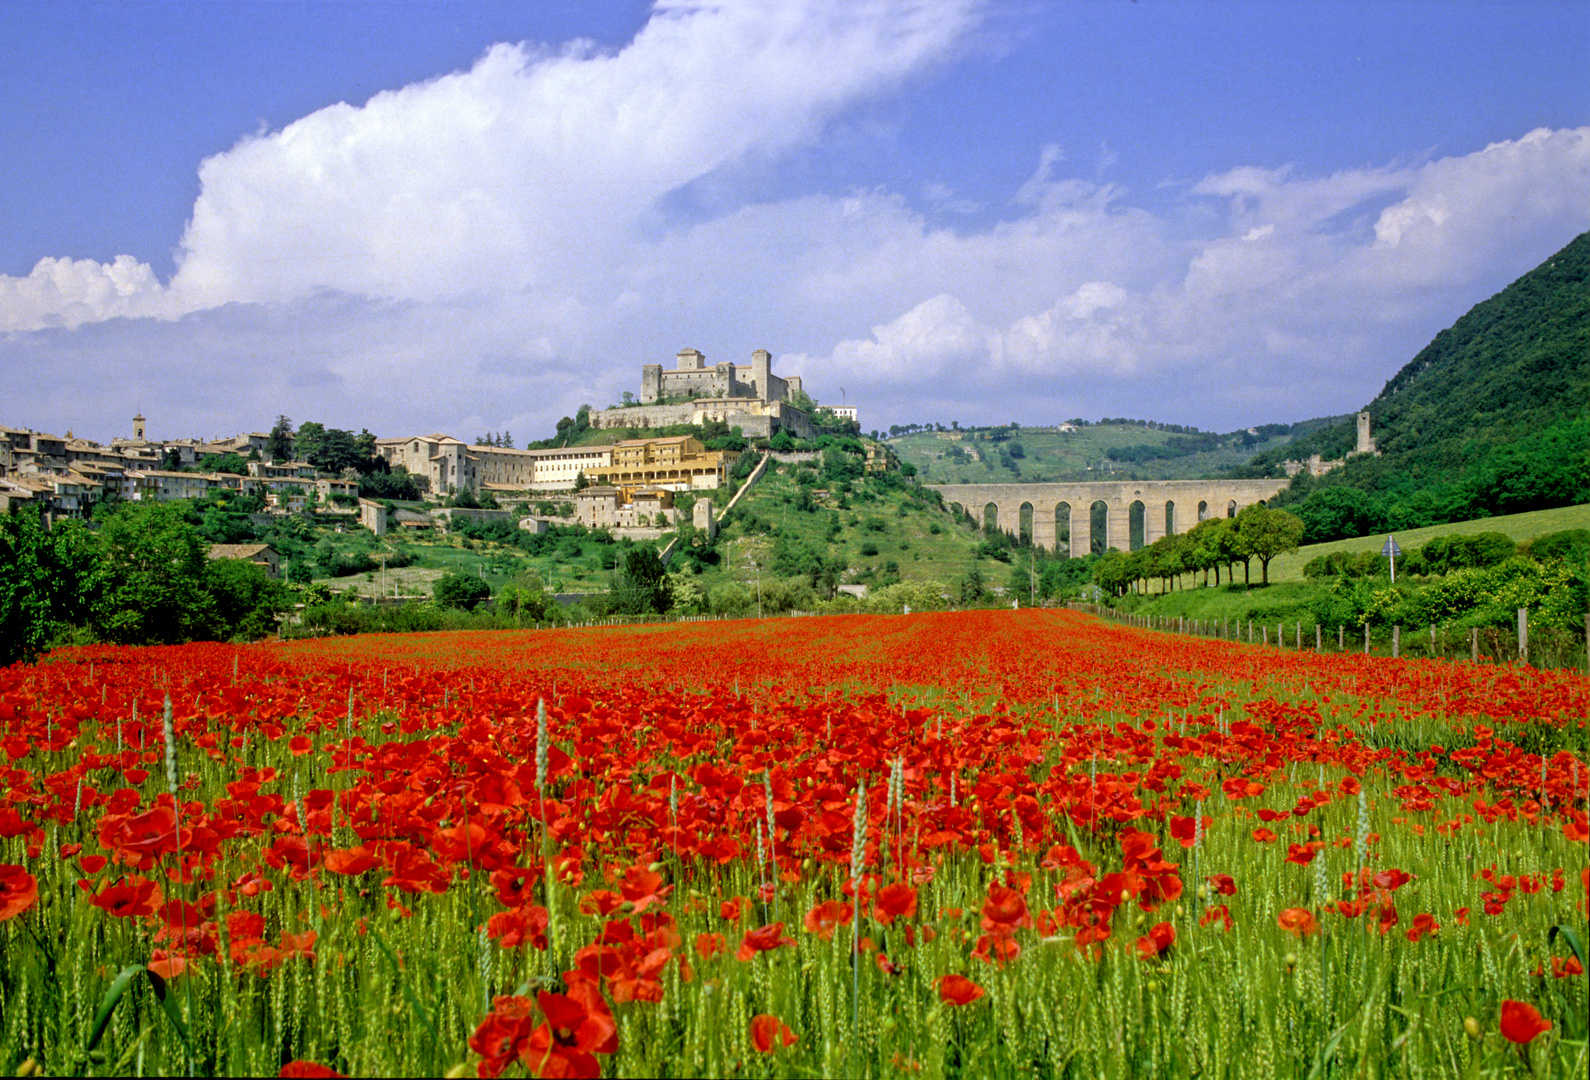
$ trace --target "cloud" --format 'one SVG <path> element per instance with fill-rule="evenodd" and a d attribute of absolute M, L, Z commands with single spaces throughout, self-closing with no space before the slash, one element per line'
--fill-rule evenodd
<path fill-rule="evenodd" d="M 149 266 L 123 254 L 110 263 L 45 257 L 24 277 L 0 275 L 0 332 L 53 327 L 75 328 L 85 323 L 110 318 L 165 314 L 168 309 L 166 293 Z"/>
<path fill-rule="evenodd" d="M 932 300 L 912 301 L 897 319 L 878 323 L 869 336 L 841 338 L 827 356 L 803 355 L 804 371 L 843 370 L 864 360 L 863 377 L 847 376 L 881 397 L 913 393 L 907 372 L 940 370 L 949 356 L 963 381 L 973 371 L 986 392 L 967 402 L 961 418 L 998 418 L 1020 401 L 1033 410 L 1140 415 L 1225 425 L 1343 411 L 1362 405 L 1434 332 L 1590 226 L 1590 129 L 1539 131 L 1474 152 L 1425 162 L 1307 177 L 1290 168 L 1240 167 L 1202 179 L 1187 190 L 1189 204 L 1209 206 L 1214 224 L 1196 232 L 1132 209 L 1124 192 L 1055 174 L 1059 151 L 1045 147 L 1035 174 L 1018 193 L 1032 212 L 979 234 L 953 237 L 895 215 L 891 236 L 874 247 L 897 273 L 891 287 Z M 875 273 L 866 258 L 848 260 L 847 288 L 864 290 Z M 1286 416 L 1253 416 L 1244 410 L 1280 407 Z M 1034 288 L 1048 288 L 1049 301 L 1034 298 Z"/>
<path fill-rule="evenodd" d="M 1006 199 L 933 185 L 751 198 L 733 185 L 734 165 L 824 145 L 835 118 L 955 55 L 981 14 L 975 4 L 770 2 L 664 5 L 626 48 L 495 46 L 468 70 L 319 111 L 276 132 L 252 136 L 200 165 L 201 188 L 169 283 L 137 260 L 43 259 L 29 276 L 0 279 L 0 368 L 59 416 L 122 417 L 129 397 L 160 386 L 160 408 L 212 434 L 289 415 L 387 432 L 471 429 L 543 433 L 582 402 L 604 405 L 635 386 L 640 363 L 665 362 L 685 344 L 737 362 L 764 346 L 822 399 L 844 386 L 869 427 L 898 418 L 1023 419 L 1126 414 L 1223 427 L 1355 409 L 1433 333 L 1590 225 L 1590 129 L 1538 131 L 1467 153 L 1306 176 L 1297 166 L 1245 164 L 1152 193 L 1153 211 L 1131 190 L 1102 179 L 1109 157 L 1070 168 L 1058 144 L 1034 148 L 1035 168 Z M 708 209 L 680 212 L 670 196 L 705 178 L 729 178 Z"/>
<path fill-rule="evenodd" d="M 609 54 L 577 41 L 556 52 L 508 43 L 493 46 L 471 69 L 377 95 L 361 106 L 334 104 L 274 132 L 248 138 L 199 166 L 200 192 L 180 245 L 177 270 L 167 291 L 142 264 L 80 267 L 58 290 L 17 279 L 0 278 L 0 313 L 8 330 L 206 308 L 229 302 L 278 302 L 333 289 L 373 297 L 428 300 L 464 294 L 507 295 L 526 288 L 602 292 L 605 268 L 621 256 L 639 224 L 665 194 L 751 152 L 774 156 L 810 142 L 834 115 L 943 57 L 977 20 L 977 3 L 915 0 L 837 4 L 746 0 L 663 4 L 629 46 Z"/>

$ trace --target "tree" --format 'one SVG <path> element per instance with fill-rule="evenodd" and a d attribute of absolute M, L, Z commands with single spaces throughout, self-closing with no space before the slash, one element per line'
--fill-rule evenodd
<path fill-rule="evenodd" d="M 274 461 L 287 461 L 293 458 L 294 440 L 292 423 L 286 415 L 279 415 L 269 434 L 266 449 L 266 456 Z"/>
<path fill-rule="evenodd" d="M 160 469 L 167 471 L 180 471 L 182 467 L 182 460 L 180 448 L 172 446 L 163 451 L 160 462 Z"/>
<path fill-rule="evenodd" d="M 188 522 L 184 509 L 173 503 L 126 503 L 103 524 L 102 535 L 107 585 L 99 597 L 94 614 L 94 628 L 104 639 L 123 644 L 175 643 L 213 637 L 217 624 L 216 603 L 207 586 L 207 546 L 197 528 Z"/>
<path fill-rule="evenodd" d="M 634 615 L 666 612 L 671 604 L 671 597 L 665 568 L 656 549 L 648 545 L 641 545 L 633 548 L 626 553 L 610 592 L 610 606 L 612 611 L 618 614 Z"/>
<path fill-rule="evenodd" d="M 545 618 L 552 602 L 539 575 L 528 571 L 502 587 L 496 599 L 496 609 L 519 618 L 537 622 Z"/>
<path fill-rule="evenodd" d="M 1268 565 L 1275 556 L 1298 549 L 1304 530 L 1304 523 L 1300 518 L 1283 510 L 1274 510 L 1255 503 L 1241 511 L 1236 518 L 1236 529 L 1240 544 L 1247 554 L 1260 558 L 1263 584 L 1268 585 Z"/>
<path fill-rule="evenodd" d="M 1230 527 L 1226 518 L 1209 518 L 1200 522 L 1186 534 L 1187 544 L 1185 559 L 1190 569 L 1203 572 L 1206 586 L 1209 573 L 1213 569 L 1216 587 L 1220 582 L 1220 567 L 1231 561 L 1226 542 Z"/>
<path fill-rule="evenodd" d="M 306 421 L 297 428 L 293 449 L 296 459 L 304 462 L 315 463 L 321 452 L 326 433 L 325 425 L 312 421 Z"/>
<path fill-rule="evenodd" d="M 40 511 L 31 508 L 15 507 L 0 519 L 0 668 L 19 661 L 30 662 L 52 645 L 69 627 L 86 622 L 94 594 L 102 581 L 102 569 L 93 536 L 78 522 L 64 522 L 46 531 Z"/>
<path fill-rule="evenodd" d="M 218 626 L 221 634 L 233 640 L 257 640 L 274 632 L 278 617 L 288 608 L 288 594 L 286 585 L 272 578 L 260 565 L 241 559 L 215 559 L 208 562 L 207 572 L 209 590 L 215 601 Z"/>
<path fill-rule="evenodd" d="M 439 606 L 472 611 L 477 605 L 491 596 L 490 586 L 479 576 L 452 572 L 438 578 L 433 587 L 433 597 Z"/>

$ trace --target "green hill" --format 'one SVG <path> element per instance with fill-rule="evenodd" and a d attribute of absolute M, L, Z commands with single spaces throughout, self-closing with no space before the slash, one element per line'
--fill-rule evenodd
<path fill-rule="evenodd" d="M 986 483 L 1189 479 L 1220 475 L 1246 464 L 1257 451 L 1278 450 L 1306 432 L 1339 424 L 1342 418 L 1332 417 L 1293 424 L 1276 424 L 1221 434 L 1146 421 L 1104 420 L 1092 424 L 1078 419 L 1057 426 L 1027 427 L 1014 424 L 994 427 L 915 430 L 891 435 L 890 444 L 901 459 L 917 467 L 919 480 L 929 483 Z"/>
<path fill-rule="evenodd" d="M 1349 458 L 1345 466 L 1320 478 L 1300 477 L 1276 501 L 1304 518 L 1309 542 L 1590 502 L 1590 233 L 1586 233 L 1498 294 L 1480 303 L 1438 336 L 1395 375 L 1368 406 L 1381 456 Z M 1243 472 L 1275 476 L 1281 460 L 1315 453 L 1338 459 L 1354 447 L 1351 421 L 1308 433 L 1283 449 L 1261 452 Z"/>

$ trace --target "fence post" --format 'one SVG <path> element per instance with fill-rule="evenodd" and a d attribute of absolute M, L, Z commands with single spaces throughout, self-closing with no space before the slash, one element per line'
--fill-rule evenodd
<path fill-rule="evenodd" d="M 1345 630 L 1344 625 L 1339 624 L 1338 631 L 1338 648 L 1339 652 L 1345 651 L 1345 642 L 1344 638 L 1345 634 Z"/>
<path fill-rule="evenodd" d="M 1392 637 L 1392 657 L 1397 659 L 1400 655 L 1400 625 L 1394 625 Z"/>
<path fill-rule="evenodd" d="M 1437 657 L 1437 640 L 1436 625 L 1432 623 L 1430 628 L 1431 646 L 1431 654 L 1432 658 Z"/>
<path fill-rule="evenodd" d="M 1590 673 L 1590 612 L 1586 613 L 1585 620 L 1586 656 L 1586 667 L 1587 673 Z"/>
<path fill-rule="evenodd" d="M 1528 619 L 1527 608 L 1521 607 L 1517 609 L 1518 632 L 1518 660 L 1521 665 L 1528 665 Z"/>
<path fill-rule="evenodd" d="M 1316 652 L 1320 654 L 1323 650 L 1322 641 L 1322 628 L 1320 624 L 1316 623 Z"/>
<path fill-rule="evenodd" d="M 1477 664 L 1479 660 L 1478 628 L 1474 626 L 1471 630 L 1471 662 Z"/>
<path fill-rule="evenodd" d="M 1251 619 L 1248 622 L 1248 643 L 1253 644 L 1254 625 Z"/>
<path fill-rule="evenodd" d="M 1364 623 L 1364 654 L 1367 656 L 1370 652 L 1370 630 L 1368 622 Z"/>
<path fill-rule="evenodd" d="M 1295 625 L 1295 649 L 1301 650 L 1301 624 L 1299 620 Z"/>

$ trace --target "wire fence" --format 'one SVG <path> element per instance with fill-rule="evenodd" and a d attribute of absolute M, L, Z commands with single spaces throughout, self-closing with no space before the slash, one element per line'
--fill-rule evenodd
<path fill-rule="evenodd" d="M 1590 613 L 1586 613 L 1584 632 L 1551 627 L 1530 626 L 1528 609 L 1518 609 L 1517 627 L 1410 627 L 1332 626 L 1296 619 L 1246 620 L 1229 618 L 1205 619 L 1123 612 L 1101 605 L 1074 601 L 1069 607 L 1116 623 L 1144 629 L 1302 651 L 1326 653 L 1352 652 L 1396 658 L 1448 659 L 1476 663 L 1526 664 L 1538 668 L 1566 668 L 1590 671 Z"/>

